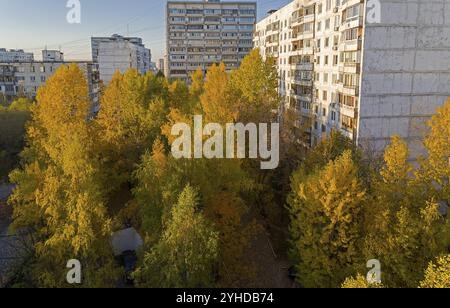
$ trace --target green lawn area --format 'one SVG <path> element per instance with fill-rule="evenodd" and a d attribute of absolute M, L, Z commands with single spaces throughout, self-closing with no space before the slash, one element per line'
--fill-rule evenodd
<path fill-rule="evenodd" d="M 0 111 L 0 183 L 6 180 L 8 173 L 18 165 L 19 159 L 19 153 L 22 151 L 24 143 L 25 127 L 26 122 L 30 119 L 30 113 L 23 111 Z"/>

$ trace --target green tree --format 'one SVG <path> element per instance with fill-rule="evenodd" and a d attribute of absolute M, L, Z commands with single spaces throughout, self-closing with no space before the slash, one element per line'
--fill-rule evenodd
<path fill-rule="evenodd" d="M 211 287 L 214 283 L 214 268 L 217 261 L 218 253 L 218 235 L 199 210 L 199 197 L 197 191 L 188 185 L 183 191 L 180 196 L 177 204 L 173 207 L 171 219 L 160 242 L 152 248 L 150 252 L 145 254 L 142 266 L 137 270 L 136 275 L 139 286 L 148 287 Z"/>

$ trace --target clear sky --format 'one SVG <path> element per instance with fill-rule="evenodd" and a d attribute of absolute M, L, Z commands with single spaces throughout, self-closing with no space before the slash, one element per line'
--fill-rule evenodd
<path fill-rule="evenodd" d="M 69 24 L 66 20 L 66 16 L 69 10 L 66 6 L 68 0 L 0 0 L 0 48 L 15 49 L 22 49 L 35 53 L 36 59 L 40 59 L 41 50 L 46 46 L 50 49 L 61 49 L 65 54 L 65 60 L 88 60 L 90 56 L 90 36 L 109 36 L 115 33 L 123 35 L 128 35 L 142 37 L 147 48 L 152 50 L 153 58 L 155 62 L 164 55 L 165 45 L 165 0 L 80 0 L 82 9 L 81 24 Z M 264 17 L 268 10 L 281 7 L 292 0 L 257 0 L 258 6 L 258 20 Z"/>

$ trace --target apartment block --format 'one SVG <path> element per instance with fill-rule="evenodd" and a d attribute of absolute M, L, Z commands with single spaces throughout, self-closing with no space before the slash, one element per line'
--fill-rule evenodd
<path fill-rule="evenodd" d="M 158 60 L 158 64 L 157 67 L 158 71 L 165 75 L 165 60 L 166 59 L 162 58 Z"/>
<path fill-rule="evenodd" d="M 23 51 L 25 50 L 19 49 L 18 50 L 12 49 L 8 50 L 4 48 L 0 48 L 0 62 L 4 63 L 7 62 L 26 62 L 33 61 L 34 57 L 33 53 L 29 53 Z"/>
<path fill-rule="evenodd" d="M 26 96 L 34 99 L 40 86 L 44 85 L 46 82 L 60 66 L 74 63 L 78 65 L 85 75 L 88 82 L 90 97 L 93 104 L 93 109 L 96 109 L 98 104 L 99 80 L 98 65 L 92 62 L 74 62 L 52 61 L 34 61 L 30 62 L 8 62 L 0 63 L 0 94 L 9 99 L 19 96 Z"/>
<path fill-rule="evenodd" d="M 57 61 L 61 62 L 64 61 L 64 53 L 58 50 L 47 50 L 47 49 L 42 51 L 42 56 L 43 62 L 53 62 Z"/>
<path fill-rule="evenodd" d="M 116 34 L 111 37 L 95 37 L 91 38 L 92 56 L 94 63 L 98 63 L 100 75 L 100 78 L 104 84 L 108 84 L 117 70 L 123 73 L 132 68 L 137 70 L 142 74 L 154 69 L 154 65 L 151 60 L 151 51 L 145 47 L 141 38 L 131 37 L 123 37 Z"/>
<path fill-rule="evenodd" d="M 332 130 L 337 129 L 363 146 L 375 151 L 382 151 L 393 135 L 399 135 L 408 141 L 415 155 L 421 151 L 418 142 L 426 131 L 425 123 L 450 96 L 450 2 L 445 0 L 383 0 L 377 1 L 355 0 L 295 0 L 279 10 L 272 11 L 256 25 L 254 44 L 264 57 L 275 57 L 278 64 L 280 93 L 285 99 L 283 109 L 293 111 L 297 116 L 299 133 L 303 133 L 306 126 L 307 143 L 313 145 Z"/>
<path fill-rule="evenodd" d="M 242 60 L 253 48 L 253 32 L 256 21 L 257 7 L 256 2 L 222 2 L 218 0 L 203 1 L 168 1 L 167 6 L 167 52 L 166 75 L 172 79 L 181 79 L 189 82 L 189 75 L 200 67 L 204 72 L 215 63 L 224 62 L 228 71 L 238 68 Z"/>

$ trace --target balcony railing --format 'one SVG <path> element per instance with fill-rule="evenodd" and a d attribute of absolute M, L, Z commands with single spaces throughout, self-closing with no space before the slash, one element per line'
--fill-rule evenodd
<path fill-rule="evenodd" d="M 299 63 L 295 64 L 294 70 L 295 69 L 301 71 L 312 71 L 313 69 L 313 63 Z"/>

